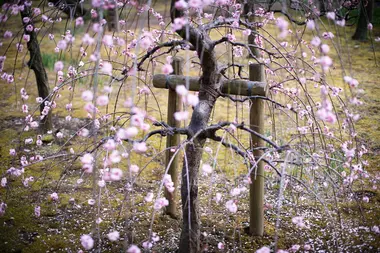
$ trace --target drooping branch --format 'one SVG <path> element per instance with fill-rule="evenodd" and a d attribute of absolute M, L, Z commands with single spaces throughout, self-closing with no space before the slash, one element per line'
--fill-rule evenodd
<path fill-rule="evenodd" d="M 181 45 L 189 45 L 189 43 L 185 40 L 178 40 L 176 41 L 171 41 L 160 44 L 149 50 L 141 59 L 137 65 L 137 70 L 139 71 L 143 71 L 142 66 L 144 62 L 156 52 L 160 49 L 166 47 L 171 47 L 170 51 L 166 53 L 170 53 L 171 50 L 175 47 Z"/>
<path fill-rule="evenodd" d="M 250 100 L 251 99 L 260 99 L 268 101 L 272 103 L 277 106 L 281 107 L 282 108 L 287 108 L 286 106 L 272 99 L 265 96 L 261 96 L 257 95 L 253 96 L 247 96 L 243 98 L 237 98 L 230 95 L 229 94 L 221 93 L 221 97 L 225 97 L 229 99 L 234 102 L 240 102 L 242 103 Z M 293 109 L 295 108 L 290 108 L 290 112 L 291 111 L 294 113 L 298 113 Z"/>
<path fill-rule="evenodd" d="M 213 138 L 213 136 L 215 136 L 216 131 L 221 129 L 224 127 L 228 126 L 233 125 L 238 129 L 240 129 L 250 133 L 260 138 L 269 144 L 274 148 L 280 152 L 286 149 L 289 149 L 287 145 L 283 146 L 279 146 L 268 138 L 257 132 L 247 127 L 246 127 L 244 123 L 238 124 L 231 122 L 225 121 L 223 122 L 219 122 L 218 124 L 214 124 L 209 126 L 205 128 L 197 134 L 208 138 Z"/>

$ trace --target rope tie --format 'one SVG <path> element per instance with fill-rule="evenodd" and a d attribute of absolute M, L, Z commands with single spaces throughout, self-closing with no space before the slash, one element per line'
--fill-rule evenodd
<path fill-rule="evenodd" d="M 166 75 L 166 82 L 165 83 L 166 89 L 171 89 L 170 84 L 170 78 L 169 80 L 170 76 L 171 75 Z"/>
<path fill-rule="evenodd" d="M 254 84 L 253 82 L 249 81 L 247 84 L 248 88 L 247 86 L 247 96 L 252 96 L 252 91 Z"/>
<path fill-rule="evenodd" d="M 208 86 L 203 87 L 205 88 L 205 92 L 207 93 L 215 99 L 217 99 L 218 98 L 220 94 L 217 90 L 212 88 Z"/>

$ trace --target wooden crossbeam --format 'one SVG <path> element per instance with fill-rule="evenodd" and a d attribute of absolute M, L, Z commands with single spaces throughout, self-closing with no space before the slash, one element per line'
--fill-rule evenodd
<path fill-rule="evenodd" d="M 223 80 L 222 83 L 221 92 L 227 94 L 233 95 L 252 96 L 258 95 L 259 96 L 266 96 L 266 83 L 257 81 L 250 81 L 242 79 L 236 79 L 234 80 Z M 187 77 L 179 75 L 171 75 L 157 74 L 153 76 L 153 86 L 156 88 L 176 89 L 174 88 L 178 85 L 186 85 L 186 79 L 188 79 L 189 87 L 189 91 L 199 91 L 200 88 L 199 79 L 198 77 Z"/>

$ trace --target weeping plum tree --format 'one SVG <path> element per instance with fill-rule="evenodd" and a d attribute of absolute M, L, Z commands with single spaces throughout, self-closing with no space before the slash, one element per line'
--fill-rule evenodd
<path fill-rule="evenodd" d="M 32 31 L 14 24 L 4 34 L 1 62 L 2 79 L 21 91 L 25 120 L 23 129 L 28 136 L 10 148 L 10 155 L 16 158 L 7 170 L 2 171 L 1 185 L 7 197 L 1 195 L 0 215 L 7 215 L 7 198 L 17 198 L 13 187 L 40 187 L 32 199 L 35 218 L 42 219 L 46 208 L 59 210 L 71 217 L 71 210 L 78 210 L 86 206 L 83 229 L 80 237 L 72 233 L 67 237 L 76 242 L 73 247 L 99 252 L 121 246 L 128 252 L 154 251 L 164 252 L 170 250 L 160 247 L 160 239 L 156 216 L 170 201 L 161 195 L 164 187 L 167 197 L 176 192 L 176 185 L 168 172 L 174 156 L 182 158 L 181 187 L 182 225 L 177 248 L 179 252 L 201 252 L 207 248 L 232 251 L 239 247 L 222 238 L 212 241 L 206 240 L 201 221 L 201 205 L 207 205 L 207 218 L 220 213 L 226 222 L 223 226 L 237 228 L 237 217 L 247 220 L 245 206 L 247 189 L 257 176 L 270 179 L 267 185 L 278 184 L 275 204 L 275 233 L 272 247 L 277 250 L 285 196 L 292 196 L 297 204 L 310 199 L 326 213 L 326 230 L 334 234 L 331 244 L 339 251 L 339 239 L 345 236 L 338 205 L 339 200 L 350 194 L 359 204 L 369 198 L 361 199 L 350 193 L 365 177 L 373 183 L 362 157 L 368 150 L 357 141 L 353 123 L 361 117 L 355 112 L 361 103 L 358 95 L 359 82 L 341 66 L 345 74 L 338 78 L 342 83 L 335 87 L 328 82 L 333 69 L 339 66 L 329 47 L 334 44 L 334 31 L 326 30 L 315 2 L 301 3 L 298 14 L 287 10 L 285 0 L 280 15 L 275 15 L 258 4 L 245 6 L 234 0 L 199 1 L 171 0 L 170 8 L 161 3 L 130 1 L 93 0 L 80 2 L 81 7 L 90 9 L 92 20 L 86 22 L 82 17 L 72 16 L 62 20 L 61 12 L 77 13 L 78 4 L 61 6 L 57 1 L 50 3 L 42 1 L 35 6 L 31 2 L 21 1 L 3 5 L 0 20 L 5 24 L 12 21 L 12 16 L 21 15 L 23 21 L 34 22 Z M 45 72 L 41 56 L 37 61 L 40 71 L 35 71 L 37 81 L 50 75 L 54 86 L 46 96 L 30 102 L 25 69 L 16 71 L 15 66 L 22 63 L 23 56 L 11 60 L 5 56 L 17 50 L 17 55 L 27 55 L 22 49 L 22 39 L 30 32 L 34 43 L 58 56 L 53 71 Z M 52 114 L 56 110 L 66 123 L 54 129 L 59 150 L 49 149 L 42 136 L 32 132 L 39 123 L 33 119 L 33 110 L 24 109 L 45 105 L 47 100 Z M 169 126 L 161 113 L 165 94 L 153 88 L 152 81 L 157 72 L 164 74 L 165 87 L 174 90 L 184 107 L 171 116 L 181 124 Z M 266 133 L 259 133 L 255 118 L 248 124 L 246 109 L 257 105 L 267 108 Z M 105 11 L 118 11 L 120 31 L 106 32 Z M 267 93 L 253 96 L 256 83 L 246 81 L 251 76 L 264 76 L 267 81 Z M 183 76 L 171 76 L 173 55 L 184 58 Z M 169 135 L 180 135 L 184 137 L 178 146 L 162 148 L 160 139 Z M 344 21 L 332 10 L 325 14 L 336 29 L 344 29 Z M 304 216 L 296 213 L 291 221 L 297 229 L 305 228 Z M 229 91 L 242 89 L 241 83 L 245 84 L 245 96 L 231 95 Z M 156 168 L 159 167 L 159 180 L 147 180 Z M 161 163 L 168 149 L 172 153 L 166 167 Z M 199 183 L 207 181 L 206 194 L 199 190 Z M 254 63 L 260 73 L 248 72 Z M 81 193 L 85 186 L 91 187 L 92 193 Z M 266 163 L 264 176 L 259 164 Z M 233 171 L 233 180 L 228 179 L 229 171 Z M 21 178 L 22 186 L 12 183 Z M 270 252 L 265 246 L 258 252 Z M 40 174 L 30 169 L 40 167 Z M 35 51 L 28 49 L 31 59 Z M 293 15 L 302 16 L 298 21 Z M 265 197 L 271 199 L 273 192 Z"/>

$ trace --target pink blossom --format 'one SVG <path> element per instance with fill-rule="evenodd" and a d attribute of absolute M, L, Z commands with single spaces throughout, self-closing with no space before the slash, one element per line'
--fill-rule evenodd
<path fill-rule="evenodd" d="M 188 91 L 184 85 L 180 85 L 176 86 L 176 93 L 181 96 L 183 96 L 187 95 Z"/>
<path fill-rule="evenodd" d="M 236 41 L 236 38 L 234 34 L 228 33 L 226 36 L 228 40 L 232 42 Z"/>
<path fill-rule="evenodd" d="M 188 8 L 188 3 L 184 0 L 178 0 L 177 2 L 176 0 L 175 7 L 176 9 L 180 10 L 184 10 Z"/>
<path fill-rule="evenodd" d="M 102 68 L 101 67 L 101 72 L 107 75 L 112 75 L 112 68 L 113 70 L 112 64 L 108 62 L 104 62 Z"/>
<path fill-rule="evenodd" d="M 19 52 L 22 52 L 24 47 L 23 44 L 19 43 L 16 43 L 16 47 Z"/>
<path fill-rule="evenodd" d="M 369 198 L 366 196 L 363 197 L 363 202 L 369 203 L 367 202 L 369 202 Z"/>
<path fill-rule="evenodd" d="M 64 65 L 62 61 L 57 61 L 54 65 L 54 70 L 55 72 L 62 71 L 64 69 Z"/>
<path fill-rule="evenodd" d="M 242 34 L 245 36 L 249 36 L 251 34 L 251 30 L 250 29 L 247 29 L 243 30 Z"/>
<path fill-rule="evenodd" d="M 105 46 L 112 47 L 113 45 L 113 37 L 110 35 L 104 35 L 103 40 L 102 38 L 102 42 L 103 42 Z"/>
<path fill-rule="evenodd" d="M 4 215 L 7 207 L 7 204 L 3 202 L 1 202 L 0 205 L 0 217 Z"/>
<path fill-rule="evenodd" d="M 80 17 L 76 18 L 75 22 L 75 26 L 83 26 L 84 24 L 84 22 L 83 17 Z"/>
<path fill-rule="evenodd" d="M 131 117 L 131 124 L 132 126 L 141 127 L 144 121 L 144 116 L 141 112 L 137 112 L 136 114 Z"/>
<path fill-rule="evenodd" d="M 112 168 L 110 171 L 110 179 L 113 181 L 118 181 L 122 179 L 122 177 L 123 173 L 121 169 L 117 168 Z"/>
<path fill-rule="evenodd" d="M 57 201 L 58 199 L 59 198 L 57 193 L 55 192 L 51 194 L 50 195 L 50 199 L 51 197 L 52 201 Z"/>
<path fill-rule="evenodd" d="M 304 250 L 309 251 L 307 250 L 311 250 L 311 246 L 309 244 L 305 244 L 304 246 Z"/>
<path fill-rule="evenodd" d="M 104 180 L 99 180 L 97 184 L 98 184 L 98 186 L 102 188 L 105 187 L 106 183 Z"/>
<path fill-rule="evenodd" d="M 186 120 L 188 119 L 189 113 L 188 111 L 183 111 L 179 112 L 176 112 L 174 113 L 174 117 L 177 121 L 181 121 Z"/>
<path fill-rule="evenodd" d="M 35 206 L 34 210 L 34 214 L 37 218 L 40 217 L 40 210 L 41 210 L 40 206 Z"/>
<path fill-rule="evenodd" d="M 322 44 L 321 47 L 321 52 L 325 54 L 326 54 L 330 51 L 330 47 L 326 44 Z"/>
<path fill-rule="evenodd" d="M 108 151 L 111 151 L 115 149 L 116 148 L 116 144 L 114 140 L 113 139 L 109 139 L 104 145 L 103 143 L 103 147 Z"/>
<path fill-rule="evenodd" d="M 318 61 L 321 66 L 325 72 L 326 71 L 327 71 L 332 64 L 333 64 L 332 59 L 328 56 L 323 56 L 318 60 L 320 61 Z"/>
<path fill-rule="evenodd" d="M 141 94 L 148 94 L 146 95 L 150 94 L 150 90 L 148 86 L 146 86 L 142 87 L 139 91 L 139 94 L 143 95 Z"/>
<path fill-rule="evenodd" d="M 311 44 L 316 47 L 318 47 L 321 43 L 321 39 L 318 37 L 313 37 L 312 41 L 311 39 Z"/>
<path fill-rule="evenodd" d="M 148 241 L 144 241 L 142 244 L 143 248 L 146 249 L 151 249 L 153 245 L 152 243 Z"/>
<path fill-rule="evenodd" d="M 97 98 L 96 103 L 98 104 L 96 105 L 103 106 L 104 106 L 108 104 L 109 103 L 109 99 L 107 95 L 102 95 L 98 97 Z"/>
<path fill-rule="evenodd" d="M 29 24 L 30 25 L 27 25 L 25 29 L 27 30 L 25 31 L 32 32 L 34 29 L 33 25 Z"/>
<path fill-rule="evenodd" d="M 100 0 L 93 0 L 91 1 L 92 5 L 93 8 L 97 8 L 101 7 L 102 3 L 102 1 Z"/>
<path fill-rule="evenodd" d="M 98 16 L 97 12 L 95 11 L 97 10 L 91 9 L 90 14 L 91 12 L 91 18 L 96 19 Z"/>
<path fill-rule="evenodd" d="M 336 118 L 335 114 L 330 111 L 331 110 L 326 110 L 325 108 L 321 108 L 321 109 L 317 111 L 317 115 L 319 118 L 320 119 L 332 124 L 336 122 Z"/>
<path fill-rule="evenodd" d="M 152 202 L 153 200 L 154 194 L 151 192 L 147 193 L 147 194 L 144 198 L 145 201 L 148 202 Z"/>
<path fill-rule="evenodd" d="M 83 164 L 92 164 L 94 160 L 94 158 L 92 154 L 88 153 L 87 153 L 83 155 L 80 159 Z"/>
<path fill-rule="evenodd" d="M 331 20 L 335 20 L 335 12 L 327 12 L 326 17 Z"/>
<path fill-rule="evenodd" d="M 340 19 L 342 20 L 336 20 L 336 24 L 339 26 L 344 27 L 345 25 L 345 19 Z"/>
<path fill-rule="evenodd" d="M 23 20 L 23 23 L 29 23 L 30 22 L 30 18 L 29 17 L 25 17 L 21 20 Z"/>
<path fill-rule="evenodd" d="M 179 17 L 181 18 L 175 18 L 171 26 L 172 26 L 172 30 L 175 31 L 182 29 L 184 25 L 185 26 L 188 22 L 187 19 L 183 17 Z"/>
<path fill-rule="evenodd" d="M 237 205 L 236 205 L 234 200 L 230 200 L 228 201 L 227 201 L 225 205 L 229 212 L 230 211 L 232 213 L 236 213 L 237 211 Z"/>
<path fill-rule="evenodd" d="M 5 188 L 7 185 L 7 178 L 5 177 L 4 176 L 1 180 L 1 187 Z"/>
<path fill-rule="evenodd" d="M 60 40 L 57 44 L 57 48 L 61 50 L 65 50 L 67 47 L 67 42 L 64 40 Z"/>
<path fill-rule="evenodd" d="M 192 94 L 188 94 L 185 98 L 184 100 L 185 100 L 184 102 L 188 105 L 195 107 L 199 102 L 199 100 L 198 96 Z"/>
<path fill-rule="evenodd" d="M 261 248 L 256 251 L 256 253 L 270 253 L 270 248 L 269 248 L 265 246 Z"/>
<path fill-rule="evenodd" d="M 14 78 L 13 75 L 9 74 L 9 76 L 8 74 L 6 79 L 7 83 L 13 83 L 14 82 Z"/>
<path fill-rule="evenodd" d="M 126 129 L 122 128 L 120 128 L 117 133 L 117 137 L 121 139 L 127 139 L 135 137 L 138 133 L 138 129 L 135 127 L 130 127 Z"/>
<path fill-rule="evenodd" d="M 305 224 L 303 220 L 303 217 L 299 216 L 294 217 L 292 218 L 292 222 L 296 225 L 301 228 L 305 227 Z"/>
<path fill-rule="evenodd" d="M 173 66 L 172 68 L 171 64 L 164 64 L 162 68 L 162 72 L 166 75 L 167 75 L 173 72 Z"/>
<path fill-rule="evenodd" d="M 367 30 L 372 30 L 373 28 L 373 27 L 372 23 L 368 23 L 367 28 L 369 29 Z"/>
<path fill-rule="evenodd" d="M 91 37 L 91 36 L 87 33 L 83 35 L 82 42 L 87 45 L 90 45 L 94 43 L 95 41 L 95 39 Z"/>
<path fill-rule="evenodd" d="M 33 142 L 33 138 L 29 138 L 25 139 L 25 144 L 32 144 Z"/>
<path fill-rule="evenodd" d="M 6 32 L 5 30 L 4 37 L 6 39 L 11 38 L 13 34 L 12 33 L 12 32 L 7 30 Z"/>
<path fill-rule="evenodd" d="M 136 245 L 132 245 L 128 248 L 127 253 L 141 253 L 141 251 Z"/>
<path fill-rule="evenodd" d="M 83 97 L 81 98 L 85 101 L 89 101 L 88 102 L 93 100 L 93 95 L 92 91 L 88 90 L 87 90 L 83 92 L 81 97 Z"/>
<path fill-rule="evenodd" d="M 204 174 L 208 174 L 212 173 L 213 169 L 209 164 L 203 164 L 202 166 L 202 170 Z"/>
<path fill-rule="evenodd" d="M 139 154 L 144 153 L 147 151 L 147 147 L 145 142 L 134 142 L 133 146 L 133 150 L 137 153 Z"/>
<path fill-rule="evenodd" d="M 189 0 L 188 2 L 188 6 L 191 8 L 202 8 L 202 0 Z"/>
<path fill-rule="evenodd" d="M 112 91 L 112 86 L 106 86 L 103 88 L 103 92 L 107 94 L 110 94 Z"/>
<path fill-rule="evenodd" d="M 86 250 L 90 250 L 92 249 L 94 245 L 94 241 L 92 237 L 90 235 L 86 234 L 85 234 L 83 235 L 82 235 L 80 239 L 81 243 L 81 244 Z"/>
<path fill-rule="evenodd" d="M 56 134 L 56 137 L 60 139 L 63 138 L 63 133 L 59 132 Z"/>
<path fill-rule="evenodd" d="M 285 38 L 287 36 L 288 32 L 288 24 L 289 26 L 288 22 L 281 17 L 280 17 L 278 18 L 277 19 L 276 24 L 281 33 L 279 35 L 280 38 Z"/>
<path fill-rule="evenodd" d="M 159 198 L 155 201 L 154 206 L 154 208 L 155 210 L 159 210 L 164 207 L 169 205 L 169 201 L 164 197 L 160 198 Z"/>
<path fill-rule="evenodd" d="M 23 35 L 23 40 L 27 42 L 31 41 L 30 40 L 30 35 L 26 34 Z"/>
<path fill-rule="evenodd" d="M 300 245 L 296 244 L 292 246 L 291 249 L 294 253 L 295 252 L 299 250 L 300 249 Z"/>
<path fill-rule="evenodd" d="M 120 237 L 120 233 L 118 231 L 115 231 L 108 233 L 107 236 L 110 241 L 117 241 Z"/>
<path fill-rule="evenodd" d="M 314 20 L 308 20 L 306 23 L 306 27 L 311 30 L 315 30 L 315 24 Z"/>
<path fill-rule="evenodd" d="M 14 149 L 10 149 L 9 152 L 10 155 L 12 156 L 16 156 L 16 150 Z"/>
<path fill-rule="evenodd" d="M 132 164 L 129 169 L 131 170 L 129 171 L 133 174 L 137 174 L 139 170 L 139 167 L 137 165 L 133 164 Z"/>

